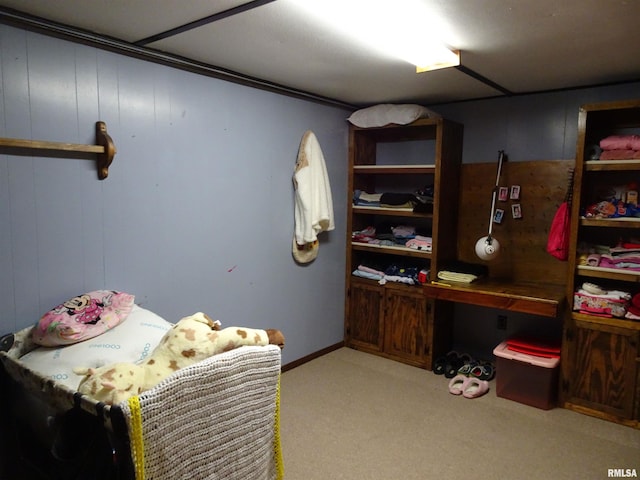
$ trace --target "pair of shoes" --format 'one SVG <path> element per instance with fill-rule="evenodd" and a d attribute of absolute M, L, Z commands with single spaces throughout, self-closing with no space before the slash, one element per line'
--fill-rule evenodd
<path fill-rule="evenodd" d="M 461 395 L 466 398 L 476 398 L 481 396 L 488 392 L 489 388 L 489 384 L 488 381 L 479 379 L 474 377 L 470 377 L 460 374 L 458 374 L 449 381 L 449 393 L 456 395 Z"/>
<path fill-rule="evenodd" d="M 472 358 L 469 354 L 465 353 L 459 355 L 458 360 L 458 364 L 456 365 L 452 365 L 452 369 L 448 371 L 448 378 L 454 378 L 457 374 L 461 374 L 466 376 L 470 376 L 472 368 L 479 364 L 478 362 Z M 457 366 L 457 369 L 453 369 Z"/>
<path fill-rule="evenodd" d="M 471 358 L 467 361 L 458 369 L 457 374 L 460 374 L 466 376 L 472 376 L 472 374 L 473 370 L 480 364 L 475 360 Z"/>
<path fill-rule="evenodd" d="M 467 354 L 461 354 L 456 351 L 452 350 L 445 355 L 440 357 L 435 360 L 433 368 L 434 374 L 443 375 L 448 378 L 451 378 L 457 374 L 457 370 L 470 358 Z"/>
<path fill-rule="evenodd" d="M 473 361 L 472 357 L 468 354 L 455 352 L 451 352 L 447 355 L 453 354 L 449 358 L 449 360 L 445 367 L 444 376 L 447 378 L 453 378 L 458 374 L 460 369 L 462 369 L 467 365 L 471 364 Z"/>
<path fill-rule="evenodd" d="M 453 361 L 460 355 L 454 351 L 450 351 L 449 353 L 436 359 L 434 363 L 433 370 L 434 374 L 439 375 L 443 375 L 447 369 L 447 365 L 449 365 L 451 361 Z"/>
<path fill-rule="evenodd" d="M 469 372 L 470 375 L 479 379 L 488 381 L 492 379 L 495 375 L 495 368 L 492 363 L 488 362 L 482 362 L 472 367 Z"/>

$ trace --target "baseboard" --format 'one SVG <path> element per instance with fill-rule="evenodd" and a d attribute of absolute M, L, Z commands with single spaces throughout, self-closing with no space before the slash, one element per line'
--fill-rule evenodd
<path fill-rule="evenodd" d="M 297 360 L 288 363 L 282 366 L 281 372 L 285 372 L 301 365 L 336 350 L 340 348 L 344 347 L 344 341 L 335 344 L 310 354 Z"/>

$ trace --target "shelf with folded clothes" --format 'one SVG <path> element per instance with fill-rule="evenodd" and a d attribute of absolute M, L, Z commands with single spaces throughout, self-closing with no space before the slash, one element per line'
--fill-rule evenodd
<path fill-rule="evenodd" d="M 384 189 L 381 193 L 359 189 L 354 189 L 352 199 L 352 213 L 359 213 L 404 216 L 415 216 L 419 218 L 433 218 L 433 206 L 434 186 L 430 183 L 425 186 L 417 188 L 413 185 L 406 187 L 412 191 L 408 192 L 390 188 L 386 189 L 378 184 L 378 188 Z M 375 190 L 377 188 L 372 185 L 368 185 Z"/>
<path fill-rule="evenodd" d="M 601 323 L 601 319 L 613 319 L 640 322 L 640 296 L 637 292 L 637 288 L 625 282 L 605 282 L 596 284 L 589 282 L 577 283 L 573 294 L 572 307 L 573 318 L 580 320 L 581 317 L 574 315 L 582 315 L 596 318 L 589 320 L 593 323 Z"/>
<path fill-rule="evenodd" d="M 352 232 L 351 239 L 351 246 L 353 250 L 374 252 L 411 257 L 431 258 L 433 249 L 433 240 L 431 236 L 431 230 L 429 225 L 420 226 L 403 224 L 391 224 L 388 220 L 384 222 L 375 219 L 374 225 L 368 225 L 363 229 Z"/>
<path fill-rule="evenodd" d="M 589 227 L 614 228 L 640 228 L 640 217 L 629 217 L 607 218 L 591 218 L 581 217 L 579 221 L 580 226 Z"/>
<path fill-rule="evenodd" d="M 585 169 L 590 170 L 594 169 L 597 170 L 604 169 L 608 166 L 612 169 L 625 169 L 625 164 L 632 164 L 636 161 L 636 166 L 632 169 L 637 169 L 640 161 L 640 134 L 640 130 L 637 125 L 625 125 L 618 122 L 613 122 L 605 121 L 599 128 L 595 128 L 589 139 L 592 143 L 586 147 Z M 634 119 L 633 124 L 638 120 Z"/>
<path fill-rule="evenodd" d="M 640 245 L 637 240 L 623 241 L 616 234 L 615 246 L 610 247 L 600 241 L 595 243 L 589 242 L 582 242 L 577 248 L 576 275 L 614 280 L 625 282 L 640 282 Z M 608 236 L 604 235 L 599 240 Z M 596 236 L 591 236 L 592 241 Z"/>
<path fill-rule="evenodd" d="M 380 285 L 393 284 L 395 285 L 402 284 L 410 286 L 418 286 L 422 284 L 422 275 L 428 275 L 427 271 L 417 264 L 410 261 L 405 261 L 398 263 L 389 262 L 381 263 L 369 262 L 358 265 L 352 272 L 352 276 L 369 281 L 374 281 Z"/>
<path fill-rule="evenodd" d="M 390 207 L 368 206 L 353 206 L 352 211 L 354 214 L 377 215 L 395 216 L 402 217 L 432 218 L 434 214 L 426 212 L 415 212 L 413 208 L 409 207 L 394 208 Z"/>
<path fill-rule="evenodd" d="M 640 159 L 628 159 L 624 160 L 620 159 L 618 160 L 591 160 L 584 162 L 584 167 L 586 171 L 617 171 L 636 170 L 640 170 Z"/>
<path fill-rule="evenodd" d="M 436 166 L 432 164 L 430 165 L 426 164 L 420 165 L 375 165 L 353 165 L 353 174 L 379 174 L 383 175 L 392 174 L 435 174 Z"/>
<path fill-rule="evenodd" d="M 578 327 L 589 327 L 590 325 L 607 326 L 614 328 L 621 328 L 635 330 L 640 330 L 640 321 L 614 317 L 605 317 L 576 312 L 572 312 L 572 317 Z"/>
<path fill-rule="evenodd" d="M 578 275 L 588 277 L 603 278 L 613 280 L 636 282 L 640 282 L 640 271 L 620 268 L 612 268 L 595 266 L 585 265 L 579 265 L 576 267 Z"/>
<path fill-rule="evenodd" d="M 620 131 L 609 132 L 607 135 L 603 130 L 598 136 L 600 137 L 596 145 L 590 145 L 587 149 L 588 158 L 585 161 L 585 171 L 592 171 L 617 170 L 636 170 L 640 169 L 640 136 L 636 134 L 628 133 L 628 128 L 624 128 Z M 609 123 L 607 129 L 612 128 Z"/>
<path fill-rule="evenodd" d="M 361 242 L 352 241 L 351 245 L 354 250 L 367 251 L 390 254 L 391 255 L 397 255 L 413 257 L 431 258 L 432 253 L 431 251 L 419 250 L 399 245 L 398 246 L 392 245 L 383 245 Z"/>

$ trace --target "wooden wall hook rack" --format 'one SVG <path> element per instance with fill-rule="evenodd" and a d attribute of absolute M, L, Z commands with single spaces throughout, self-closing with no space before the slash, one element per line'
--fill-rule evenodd
<path fill-rule="evenodd" d="M 105 122 L 99 121 L 95 125 L 96 139 L 95 145 L 43 141 L 5 138 L 0 138 L 0 150 L 11 149 L 12 153 L 33 154 L 33 151 L 52 152 L 90 153 L 96 155 L 97 171 L 99 180 L 104 180 L 108 175 L 109 168 L 117 151 L 114 143 L 107 131 Z"/>

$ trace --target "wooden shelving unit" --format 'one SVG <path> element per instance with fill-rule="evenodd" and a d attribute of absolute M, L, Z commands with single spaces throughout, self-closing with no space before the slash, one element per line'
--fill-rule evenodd
<path fill-rule="evenodd" d="M 437 271 L 438 263 L 455 258 L 458 185 L 461 161 L 462 139 L 462 126 L 444 119 L 422 119 L 408 125 L 394 125 L 377 128 L 361 128 L 349 126 L 349 164 L 348 199 L 357 190 L 372 193 L 382 193 L 390 186 L 412 182 L 415 189 L 433 183 L 435 193 L 432 213 L 419 213 L 407 208 L 389 208 L 348 205 L 346 269 L 345 341 L 348 346 L 424 368 L 430 369 L 434 356 L 442 354 L 450 345 L 451 313 L 453 305 L 429 297 L 421 287 L 389 282 L 382 286 L 375 281 L 352 276 L 352 272 L 361 264 L 408 264 L 420 269 Z M 430 252 L 399 246 L 391 246 L 352 241 L 351 233 L 372 225 L 393 223 L 406 225 L 411 224 L 431 232 L 432 248 Z M 420 142 L 421 158 L 408 164 L 401 153 L 391 162 L 382 161 L 377 148 L 382 144 L 391 144 L 391 151 L 402 150 L 403 142 Z"/>
<path fill-rule="evenodd" d="M 573 306 L 573 294 L 585 282 L 595 283 L 606 289 L 623 290 L 634 294 L 640 291 L 640 271 L 585 265 L 579 262 L 579 244 L 585 242 L 613 246 L 622 238 L 637 238 L 640 218 L 583 218 L 580 211 L 595 201 L 597 191 L 603 187 L 626 184 L 631 181 L 640 181 L 640 160 L 629 159 L 600 161 L 587 159 L 586 153 L 590 147 L 609 135 L 634 133 L 640 135 L 640 100 L 583 105 L 579 113 L 578 136 L 569 259 L 569 276 L 566 293 L 568 303 Z M 581 313 L 570 309 L 565 315 L 561 369 L 562 375 L 560 394 L 564 406 L 576 411 L 640 429 L 640 322 L 624 318 L 611 318 Z"/>

